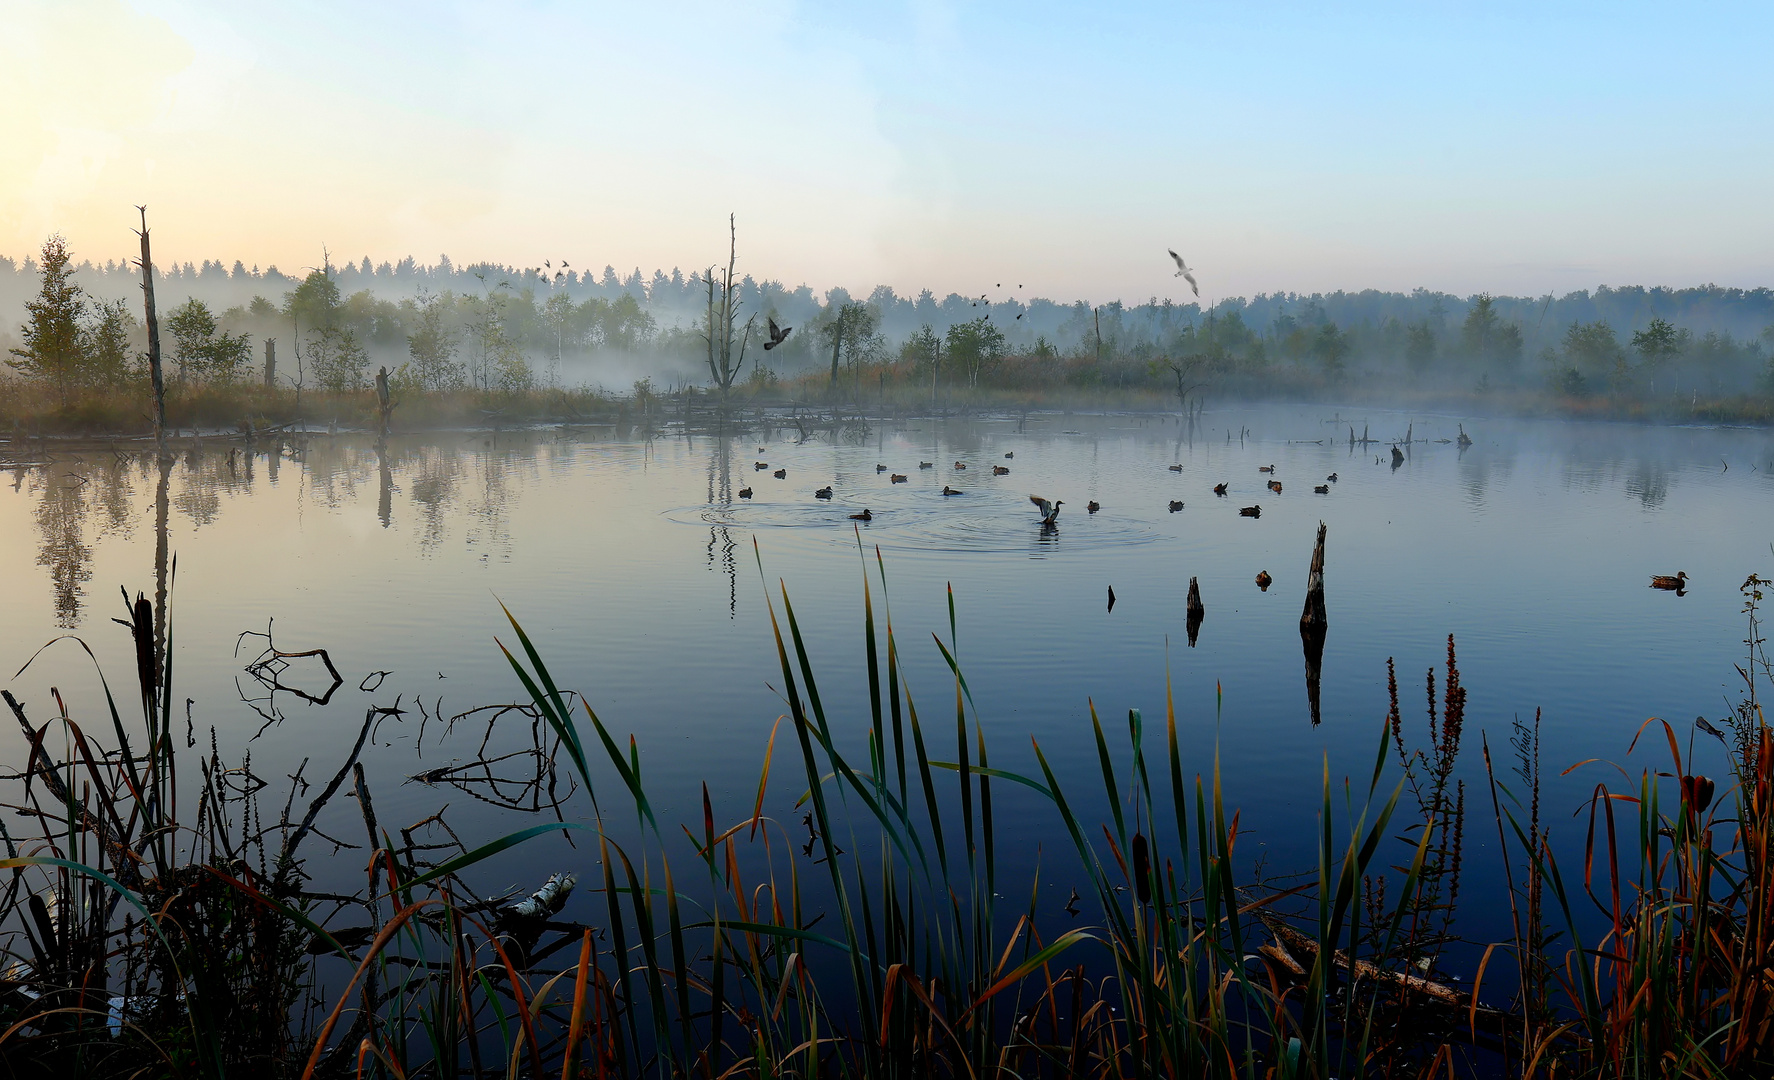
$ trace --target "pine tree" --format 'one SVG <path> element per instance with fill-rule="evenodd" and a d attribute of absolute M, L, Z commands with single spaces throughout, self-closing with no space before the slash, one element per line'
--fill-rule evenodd
<path fill-rule="evenodd" d="M 24 347 L 11 349 L 8 364 L 25 375 L 45 379 L 53 384 L 62 403 L 66 404 L 69 391 L 82 380 L 84 365 L 82 325 L 86 304 L 82 288 L 73 282 L 69 254 L 63 237 L 55 234 L 46 240 L 41 251 L 41 285 L 37 299 L 26 302 L 27 321 L 19 328 Z"/>

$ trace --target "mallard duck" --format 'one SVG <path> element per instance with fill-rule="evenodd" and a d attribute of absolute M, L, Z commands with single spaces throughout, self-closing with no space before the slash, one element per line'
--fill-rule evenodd
<path fill-rule="evenodd" d="M 1271 465 L 1259 467 L 1259 472 L 1273 474 L 1275 471 L 1275 466 Z"/>
<path fill-rule="evenodd" d="M 1090 514 L 1096 514 L 1100 509 L 1100 504 L 1096 501 L 1092 500 L 1087 503 L 1087 512 Z"/>
<path fill-rule="evenodd" d="M 1213 491 L 1216 496 L 1225 497 L 1228 492 L 1228 483 L 1221 483 L 1214 486 Z"/>
<path fill-rule="evenodd" d="M 1314 487 L 1314 492 L 1318 494 L 1324 495 L 1329 493 L 1329 484 L 1319 485 Z"/>
<path fill-rule="evenodd" d="M 1005 459 L 1014 459 L 1014 452 L 1007 452 L 1003 455 Z"/>
<path fill-rule="evenodd" d="M 947 496 L 958 496 L 963 494 L 962 491 L 954 489 L 946 484 L 940 495 Z"/>
<path fill-rule="evenodd" d="M 761 453 L 766 452 L 766 448 L 762 446 L 757 447 L 757 452 Z"/>
<path fill-rule="evenodd" d="M 1057 500 L 1050 503 L 1047 499 L 1030 494 L 1029 500 L 1035 505 L 1042 515 L 1041 523 L 1042 527 L 1052 527 L 1056 525 L 1059 508 L 1063 503 Z"/>
<path fill-rule="evenodd" d="M 1684 591 L 1687 578 L 1686 572 L 1679 572 L 1675 576 L 1659 575 L 1654 575 L 1651 580 L 1650 587 L 1657 589 L 1673 591 Z"/>
<path fill-rule="evenodd" d="M 1261 509 L 1260 505 L 1254 505 L 1252 506 L 1240 508 L 1239 512 L 1241 516 L 1253 518 L 1259 518 L 1261 514 Z"/>
<path fill-rule="evenodd" d="M 1270 574 L 1265 570 L 1259 572 L 1255 578 L 1255 582 L 1261 590 L 1266 592 L 1273 580 Z"/>
<path fill-rule="evenodd" d="M 778 479 L 786 479 L 786 468 L 781 468 L 774 471 L 772 475 Z"/>
<path fill-rule="evenodd" d="M 903 483 L 907 482 L 907 476 L 904 474 L 890 474 L 890 483 L 895 484 Z"/>
<path fill-rule="evenodd" d="M 966 464 L 958 460 L 954 462 L 954 468 L 957 470 L 964 470 L 967 468 Z"/>
<path fill-rule="evenodd" d="M 867 522 L 872 521 L 872 512 L 866 508 L 862 513 L 850 515 L 850 519 L 860 521 Z"/>
<path fill-rule="evenodd" d="M 1338 483 L 1338 474 L 1334 472 L 1326 477 L 1328 483 Z"/>
<path fill-rule="evenodd" d="M 1270 480 L 1267 485 L 1272 492 L 1279 493 L 1283 490 L 1283 485 L 1278 481 Z"/>
<path fill-rule="evenodd" d="M 887 467 L 883 464 L 878 463 L 875 468 L 875 472 L 879 473 L 887 471 Z"/>
<path fill-rule="evenodd" d="M 994 475 L 1006 475 L 1010 473 L 1010 469 L 1007 467 L 995 465 L 992 471 Z"/>
<path fill-rule="evenodd" d="M 1171 464 L 1168 468 L 1169 471 L 1182 472 L 1182 464 Z"/>
<path fill-rule="evenodd" d="M 754 461 L 754 471 L 761 471 L 769 469 L 769 464 L 761 461 Z"/>
<path fill-rule="evenodd" d="M 1185 505 L 1183 501 L 1177 500 L 1171 500 L 1168 504 L 1169 512 L 1174 513 L 1183 509 Z"/>
<path fill-rule="evenodd" d="M 744 487 L 738 493 L 738 497 L 744 499 L 749 499 L 753 497 L 753 489 L 749 487 Z"/>
<path fill-rule="evenodd" d="M 918 466 L 921 470 L 933 468 L 933 463 L 926 461 L 920 461 L 919 466 Z"/>
<path fill-rule="evenodd" d="M 825 500 L 830 500 L 833 496 L 833 489 L 829 486 L 817 490 L 814 494 L 815 498 Z"/>

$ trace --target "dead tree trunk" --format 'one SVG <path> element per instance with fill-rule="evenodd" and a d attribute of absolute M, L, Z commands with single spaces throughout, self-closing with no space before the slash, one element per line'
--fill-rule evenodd
<path fill-rule="evenodd" d="M 1189 647 L 1195 647 L 1200 627 L 1204 619 L 1204 607 L 1200 594 L 1197 578 L 1191 577 L 1186 604 L 1186 628 Z"/>
<path fill-rule="evenodd" d="M 1315 547 L 1310 564 L 1307 593 L 1300 624 L 1303 633 L 1309 631 L 1321 632 L 1327 628 L 1327 617 L 1323 582 L 1326 525 L 1321 521 L 1318 529 Z"/>
<path fill-rule="evenodd" d="M 384 366 L 379 368 L 375 382 L 375 386 L 379 408 L 379 436 L 383 441 L 387 438 L 391 424 L 391 415 L 396 403 L 391 399 L 387 368 Z"/>
<path fill-rule="evenodd" d="M 274 338 L 266 338 L 265 343 L 264 378 L 264 384 L 267 389 L 272 389 L 275 385 L 276 361 Z"/>
<path fill-rule="evenodd" d="M 145 312 L 145 324 L 148 342 L 148 355 L 154 399 L 154 425 L 157 451 L 163 453 L 165 449 L 165 392 L 159 331 L 154 291 L 149 231 L 145 219 L 145 206 L 138 206 L 142 223 L 139 233 L 140 241 L 140 266 L 142 270 Z"/>

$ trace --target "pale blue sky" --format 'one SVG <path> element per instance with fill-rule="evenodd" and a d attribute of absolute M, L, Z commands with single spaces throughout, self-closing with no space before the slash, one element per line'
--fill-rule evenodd
<path fill-rule="evenodd" d="M 167 0 L 0 1 L 0 91 L 22 105 L 1 114 L 0 253 L 23 254 L 57 228 L 85 255 L 124 255 L 131 203 L 149 202 L 162 248 L 174 256 L 307 266 L 325 242 L 337 258 L 435 257 L 692 269 L 723 256 L 725 213 L 738 212 L 743 270 L 793 283 L 970 292 L 1022 283 L 1026 295 L 1103 300 L 1182 295 L 1163 250 L 1174 244 L 1199 270 L 1204 300 L 1263 291 L 1379 287 L 1534 293 L 1610 284 L 1774 284 L 1774 80 L 1768 60 L 1774 5 L 1282 4 L 714 4 L 183 3 Z M 134 81 L 131 63 L 147 49 L 148 79 Z"/>

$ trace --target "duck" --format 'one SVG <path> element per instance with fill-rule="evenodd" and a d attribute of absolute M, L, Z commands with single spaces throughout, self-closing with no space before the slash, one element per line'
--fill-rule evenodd
<path fill-rule="evenodd" d="M 1096 514 L 1100 509 L 1100 503 L 1094 500 L 1087 502 L 1087 512 L 1090 514 Z"/>
<path fill-rule="evenodd" d="M 1656 589 L 1680 592 L 1686 588 L 1687 576 L 1685 572 L 1678 572 L 1675 576 L 1661 575 L 1653 575 L 1649 586 Z"/>
<path fill-rule="evenodd" d="M 866 522 L 872 521 L 872 512 L 866 508 L 861 513 L 850 515 L 851 520 Z"/>
<path fill-rule="evenodd" d="M 741 489 L 738 493 L 738 497 L 744 499 L 749 499 L 753 497 L 753 489 L 749 486 Z"/>
<path fill-rule="evenodd" d="M 1221 483 L 1214 486 L 1213 491 L 1216 496 L 1225 497 L 1228 493 L 1228 483 Z"/>
<path fill-rule="evenodd" d="M 904 474 L 890 474 L 890 483 L 894 484 L 905 483 L 907 482 L 907 476 Z"/>
<path fill-rule="evenodd" d="M 1007 467 L 994 465 L 992 471 L 994 475 L 1006 475 L 1010 473 L 1010 469 Z"/>
<path fill-rule="evenodd" d="M 1261 509 L 1260 505 L 1254 505 L 1252 506 L 1240 508 L 1239 512 L 1241 516 L 1253 518 L 1260 518 L 1261 513 Z"/>
<path fill-rule="evenodd" d="M 766 452 L 766 448 L 762 446 L 757 447 L 757 452 L 761 453 Z"/>
<path fill-rule="evenodd" d="M 1283 486 L 1281 482 L 1272 480 L 1267 485 L 1270 490 L 1276 493 L 1281 493 Z"/>
<path fill-rule="evenodd" d="M 941 493 L 944 496 L 954 496 L 963 495 L 962 491 L 954 489 L 946 484 Z"/>
<path fill-rule="evenodd" d="M 1007 452 L 1003 455 L 1005 459 L 1014 459 L 1014 452 Z"/>
<path fill-rule="evenodd" d="M 1182 464 L 1171 464 L 1168 468 L 1169 471 L 1180 472 L 1182 471 Z"/>
<path fill-rule="evenodd" d="M 1258 573 L 1255 578 L 1255 582 L 1261 590 L 1266 592 L 1273 581 L 1271 575 L 1265 570 Z"/>
<path fill-rule="evenodd" d="M 1171 500 L 1168 504 L 1169 512 L 1174 513 L 1183 509 L 1185 505 L 1183 501 L 1177 500 Z"/>
<path fill-rule="evenodd" d="M 926 461 L 920 461 L 919 466 L 920 470 L 933 468 L 933 463 Z"/>
<path fill-rule="evenodd" d="M 1338 483 L 1338 474 L 1334 472 L 1328 475 L 1326 479 L 1329 483 Z"/>
<path fill-rule="evenodd" d="M 814 494 L 815 499 L 830 500 L 833 496 L 833 489 L 829 486 L 817 490 Z"/>
<path fill-rule="evenodd" d="M 768 463 L 761 461 L 754 461 L 754 471 L 762 471 L 770 468 Z"/>
<path fill-rule="evenodd" d="M 1029 499 L 1031 503 L 1035 505 L 1042 515 L 1041 524 L 1044 528 L 1053 528 L 1057 523 L 1057 518 L 1062 501 L 1056 500 L 1050 503 L 1046 498 L 1030 494 Z"/>
<path fill-rule="evenodd" d="M 778 479 L 786 479 L 786 468 L 779 468 L 772 473 L 773 476 Z"/>
<path fill-rule="evenodd" d="M 1259 467 L 1259 472 L 1273 474 L 1275 471 L 1275 466 L 1271 465 L 1263 466 Z"/>
<path fill-rule="evenodd" d="M 954 462 L 954 468 L 957 470 L 964 470 L 967 468 L 966 464 L 958 460 Z"/>
<path fill-rule="evenodd" d="M 1323 485 L 1317 485 L 1313 489 L 1316 494 L 1327 495 L 1330 489 L 1328 484 Z"/>
<path fill-rule="evenodd" d="M 879 473 L 887 471 L 887 467 L 883 464 L 878 463 L 875 467 L 875 472 Z"/>

